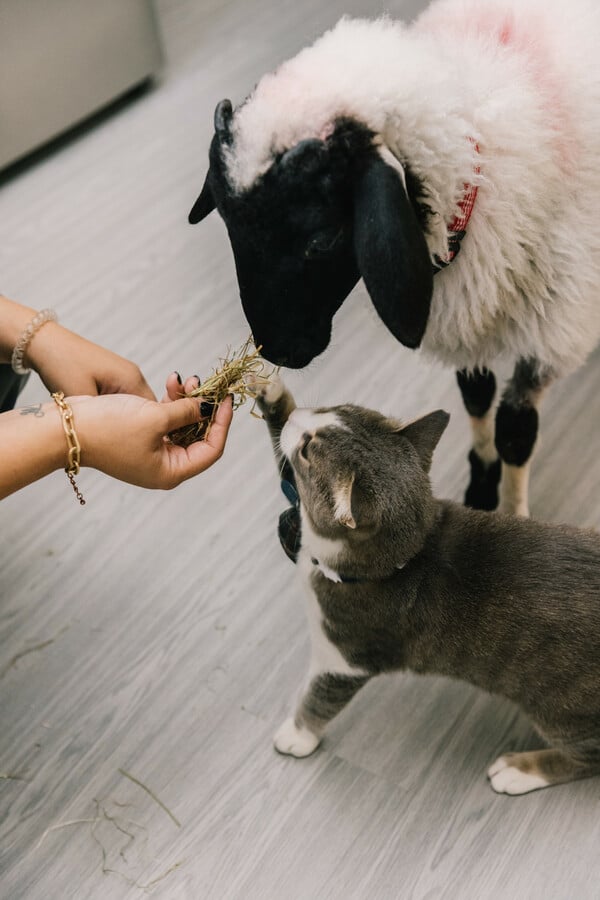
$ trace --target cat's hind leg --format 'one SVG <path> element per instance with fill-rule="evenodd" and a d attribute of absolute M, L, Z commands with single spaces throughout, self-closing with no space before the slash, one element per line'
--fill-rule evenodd
<path fill-rule="evenodd" d="M 503 754 L 489 768 L 487 774 L 493 789 L 498 793 L 517 795 L 550 786 L 600 774 L 600 745 L 595 752 L 590 752 L 588 748 L 585 753 L 577 752 L 577 749 L 546 749 L 535 751 Z"/>
<path fill-rule="evenodd" d="M 311 678 L 301 697 L 294 716 L 284 721 L 274 737 L 275 750 L 283 754 L 292 755 L 299 758 L 307 756 L 316 750 L 320 743 L 326 725 L 342 710 L 369 679 L 368 675 L 349 675 L 333 672 L 321 672 Z"/>

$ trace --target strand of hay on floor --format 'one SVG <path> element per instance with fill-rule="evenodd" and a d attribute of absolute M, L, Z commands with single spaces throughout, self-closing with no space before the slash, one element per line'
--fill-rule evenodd
<path fill-rule="evenodd" d="M 229 352 L 227 358 L 220 358 L 220 366 L 194 390 L 185 395 L 189 397 L 200 397 L 210 407 L 210 412 L 197 423 L 171 432 L 169 438 L 173 444 L 186 447 L 196 441 L 206 439 L 215 418 L 219 406 L 230 393 L 233 397 L 233 406 L 235 410 L 245 403 L 249 398 L 254 400 L 257 387 L 268 383 L 274 369 L 268 366 L 260 356 L 260 347 L 255 349 L 251 336 L 237 351 Z"/>
<path fill-rule="evenodd" d="M 171 819 L 178 828 L 180 828 L 181 824 L 174 814 L 171 811 L 150 788 L 130 773 L 122 768 L 117 769 L 120 774 L 129 779 L 147 793 L 165 812 Z"/>

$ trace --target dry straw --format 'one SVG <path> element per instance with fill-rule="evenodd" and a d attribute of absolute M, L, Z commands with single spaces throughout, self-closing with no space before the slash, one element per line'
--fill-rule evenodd
<path fill-rule="evenodd" d="M 168 435 L 172 443 L 185 447 L 196 441 L 205 439 L 209 432 L 219 406 L 229 394 L 233 395 L 233 405 L 235 410 L 249 398 L 254 399 L 257 387 L 268 384 L 274 370 L 266 365 L 260 354 L 260 347 L 255 349 L 251 336 L 242 346 L 235 352 L 229 351 L 226 358 L 221 358 L 219 367 L 195 389 L 185 396 L 192 397 L 201 397 L 210 409 L 209 414 L 197 423 L 172 432 Z"/>

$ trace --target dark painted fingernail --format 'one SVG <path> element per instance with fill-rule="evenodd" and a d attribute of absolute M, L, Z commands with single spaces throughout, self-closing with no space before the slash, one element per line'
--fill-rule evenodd
<path fill-rule="evenodd" d="M 200 404 L 200 412 L 201 416 L 205 417 L 209 417 L 212 413 L 215 405 L 206 401 L 202 401 Z"/>
<path fill-rule="evenodd" d="M 182 380 L 180 375 L 179 372 L 175 371 L 178 383 L 181 385 L 182 384 Z"/>
<path fill-rule="evenodd" d="M 199 387 L 201 383 L 200 377 L 197 375 L 196 375 L 192 377 L 195 377 L 197 379 L 198 385 Z"/>

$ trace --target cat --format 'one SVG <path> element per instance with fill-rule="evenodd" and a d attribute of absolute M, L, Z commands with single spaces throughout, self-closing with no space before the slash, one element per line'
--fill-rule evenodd
<path fill-rule="evenodd" d="M 267 385 L 256 389 L 257 402 L 268 425 L 288 497 L 297 490 L 299 523 L 292 530 L 295 547 L 286 547 L 308 589 L 308 615 L 312 652 L 307 679 L 294 714 L 278 730 L 273 741 L 278 752 L 302 758 L 317 750 L 326 726 L 374 675 L 402 669 L 454 677 L 513 700 L 528 714 L 549 748 L 501 755 L 486 772 L 496 793 L 518 794 L 600 773 L 600 535 L 594 532 L 473 510 L 433 497 L 429 476 L 433 453 L 450 417 L 440 409 L 406 425 L 356 405 L 300 410 L 278 375 Z M 279 534 L 286 545 L 289 528 Z"/>

